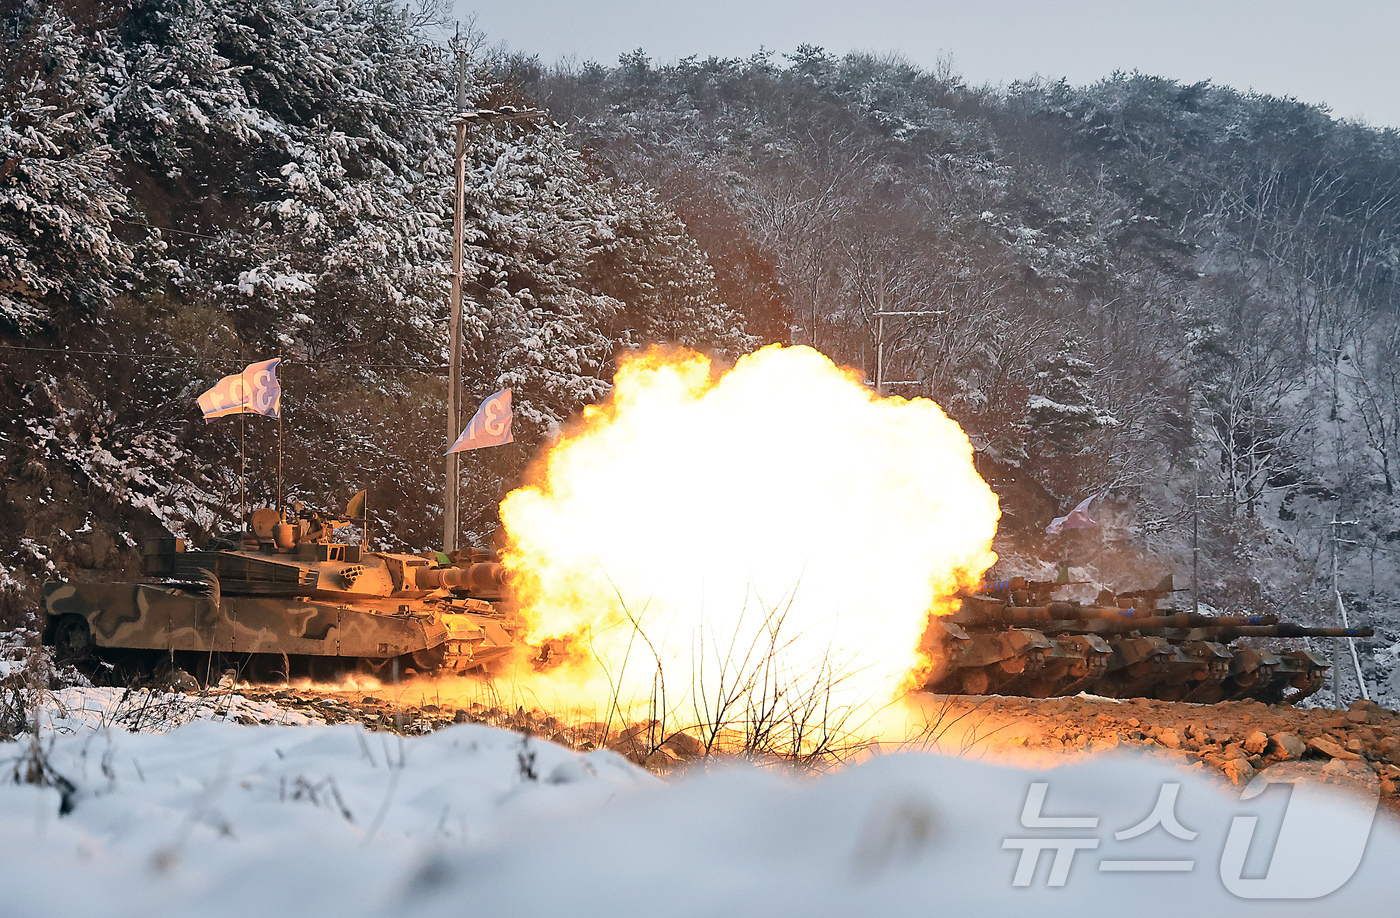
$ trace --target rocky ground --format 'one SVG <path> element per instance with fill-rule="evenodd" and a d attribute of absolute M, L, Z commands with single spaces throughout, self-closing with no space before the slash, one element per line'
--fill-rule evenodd
<path fill-rule="evenodd" d="M 327 723 L 362 723 L 373 729 L 382 729 L 412 735 L 423 734 L 454 723 L 477 723 L 536 735 L 581 752 L 607 747 L 654 771 L 665 773 L 683 763 L 701 757 L 706 750 L 702 742 L 689 734 L 672 731 L 665 735 L 653 724 L 608 723 L 572 718 L 565 720 L 542 710 L 494 703 L 490 700 L 449 702 L 420 691 L 395 692 L 387 689 L 343 690 L 328 687 L 278 688 L 241 685 L 236 688 L 241 696 L 256 701 L 270 702 L 285 710 L 294 711 Z"/>
<path fill-rule="evenodd" d="M 904 742 L 962 754 L 1012 758 L 1087 755 L 1134 748 L 1185 761 L 1188 768 L 1206 769 L 1237 785 L 1273 763 L 1296 760 L 1315 767 L 1323 779 L 1342 784 L 1360 776 L 1377 775 L 1385 805 L 1400 814 L 1400 713 L 1361 700 L 1347 710 L 1307 709 L 1245 701 L 1204 705 L 1141 699 L 1120 700 L 1085 696 L 1049 699 L 990 696 L 945 696 L 915 695 L 918 729 L 910 732 Z M 705 755 L 704 743 L 687 733 L 660 733 L 654 725 L 566 721 L 543 711 L 472 701 L 460 705 L 429 701 L 419 692 L 417 702 L 387 697 L 384 692 L 329 691 L 324 688 L 243 688 L 241 694 L 332 723 L 353 722 L 404 733 L 423 733 L 451 723 L 481 723 L 532 733 L 577 750 L 611 748 L 654 771 L 665 773 L 684 767 Z"/>
<path fill-rule="evenodd" d="M 1296 708 L 1253 701 L 1194 704 L 1143 699 L 1118 700 L 1083 695 L 1069 698 L 1042 699 L 990 696 L 927 696 L 923 702 L 949 734 L 956 734 L 959 748 L 1058 756 L 1088 755 L 1127 747 L 1185 761 L 1188 767 L 1208 770 L 1237 785 L 1246 783 L 1259 771 L 1277 762 L 1299 761 L 1330 783 L 1348 784 L 1375 774 L 1386 807 L 1400 813 L 1400 714 L 1360 699 L 1344 711 L 1322 708 Z"/>

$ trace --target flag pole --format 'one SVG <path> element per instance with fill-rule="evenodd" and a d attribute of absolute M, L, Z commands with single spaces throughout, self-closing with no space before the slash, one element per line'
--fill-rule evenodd
<path fill-rule="evenodd" d="M 240 424 L 240 508 L 239 523 L 240 541 L 242 533 L 247 532 L 246 497 L 246 412 L 248 400 L 246 381 L 242 375 L 247 366 L 245 350 L 240 343 L 240 364 L 245 368 L 240 371 L 238 388 L 240 400 L 239 410 Z"/>
<path fill-rule="evenodd" d="M 245 446 L 246 432 L 246 414 L 240 410 L 240 511 L 239 519 L 240 533 L 246 531 L 246 450 Z"/>
<path fill-rule="evenodd" d="M 283 515 L 283 408 L 281 402 L 279 382 L 279 390 L 276 401 L 278 420 L 277 438 L 278 454 L 277 479 L 277 510 L 280 518 L 285 519 Z M 278 358 L 278 366 L 281 367 L 281 354 Z"/>

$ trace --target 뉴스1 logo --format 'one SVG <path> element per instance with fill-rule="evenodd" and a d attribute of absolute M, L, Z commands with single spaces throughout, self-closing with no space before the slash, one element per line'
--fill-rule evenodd
<path fill-rule="evenodd" d="M 1325 789 L 1297 763 L 1282 763 L 1265 770 L 1246 786 L 1240 797 L 1246 801 L 1263 793 L 1270 784 L 1290 784 L 1294 787 L 1263 878 L 1244 878 L 1245 861 L 1254 845 L 1267 843 L 1254 838 L 1259 817 L 1245 814 L 1233 817 L 1220 862 L 1220 876 L 1227 889 L 1237 897 L 1253 899 L 1314 899 L 1338 890 L 1355 874 L 1364 854 L 1379 801 L 1378 781 L 1370 774 L 1370 793 L 1352 800 L 1352 806 L 1339 806 L 1338 795 Z"/>
<path fill-rule="evenodd" d="M 1215 839 L 1224 834 L 1217 861 L 1220 879 L 1231 894 L 1246 899 L 1315 899 L 1340 889 L 1357 871 L 1366 847 L 1379 800 L 1378 782 L 1369 771 L 1359 782 L 1361 792 L 1344 803 L 1334 789 L 1325 788 L 1303 765 L 1289 761 L 1264 770 L 1242 790 L 1240 801 L 1252 801 L 1276 784 L 1292 786 L 1276 832 L 1261 835 L 1259 814 L 1233 814 L 1228 825 L 1211 825 L 1210 841 L 1197 842 L 1202 827 L 1187 827 L 1177 815 L 1183 787 L 1180 782 L 1163 782 L 1149 813 L 1141 820 L 1112 833 L 1116 843 L 1170 837 L 1178 850 L 1184 842 L 1216 848 Z M 1050 781 L 1031 782 L 1020 816 L 1020 826 L 1030 830 L 1058 830 L 1054 835 L 1004 838 L 1001 848 L 1019 852 L 1012 880 L 1013 887 L 1031 887 L 1043 853 L 1051 852 L 1046 887 L 1065 887 L 1078 853 L 1098 850 L 1102 840 L 1097 833 L 1101 818 L 1092 815 L 1052 816 L 1044 813 Z M 1197 858 L 1145 856 L 1128 858 L 1102 857 L 1096 862 L 1098 873 L 1173 873 L 1194 871 Z M 1203 856 L 1214 851 L 1191 851 Z M 1195 789 L 1204 798 L 1205 789 Z"/>

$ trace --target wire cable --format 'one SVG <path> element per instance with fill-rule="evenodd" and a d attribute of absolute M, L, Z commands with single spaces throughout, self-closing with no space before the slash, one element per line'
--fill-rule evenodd
<path fill-rule="evenodd" d="M 0 343 L 0 348 L 32 352 L 108 357 L 118 357 L 177 362 L 230 363 L 229 359 L 194 355 L 166 355 L 151 353 L 108 351 L 96 351 L 65 348 L 50 348 Z M 309 360 L 287 357 L 281 357 L 284 362 L 370 369 L 390 369 L 411 370 L 429 374 L 437 374 L 445 371 L 445 365 L 428 366 L 400 364 L 347 362 L 342 360 Z"/>

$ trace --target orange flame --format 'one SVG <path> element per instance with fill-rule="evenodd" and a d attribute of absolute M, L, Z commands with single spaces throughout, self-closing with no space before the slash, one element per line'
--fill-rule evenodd
<path fill-rule="evenodd" d="M 918 649 L 931 609 L 979 577 L 996 558 L 990 547 L 999 515 L 997 499 L 976 472 L 967 435 L 933 401 L 880 398 L 813 348 L 772 346 L 744 357 L 722 374 L 700 353 L 657 349 L 624 361 L 610 403 L 594 406 L 550 448 L 535 470 L 534 483 L 510 493 L 500 507 L 508 543 L 503 560 L 517 575 L 518 592 L 534 641 L 569 637 L 584 653 L 570 677 L 551 684 L 576 704 L 661 705 L 667 710 L 693 712 L 696 722 L 717 722 L 761 697 L 855 709 L 892 700 L 925 663 Z"/>

